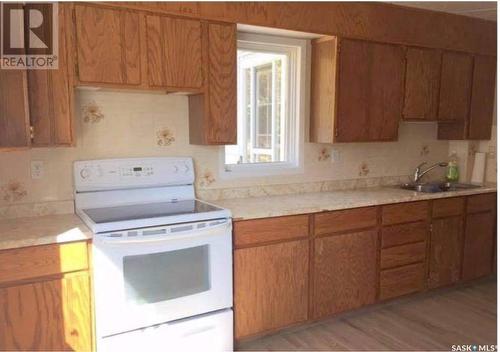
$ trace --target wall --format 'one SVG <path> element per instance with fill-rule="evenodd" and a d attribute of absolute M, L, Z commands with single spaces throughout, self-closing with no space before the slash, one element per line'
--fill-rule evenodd
<path fill-rule="evenodd" d="M 103 158 L 156 156 L 190 156 L 194 158 L 197 176 L 196 183 L 198 194 L 204 198 L 212 199 L 235 194 L 233 187 L 247 187 L 245 194 L 250 190 L 267 187 L 264 193 L 320 190 L 305 187 L 300 185 L 347 180 L 354 182 L 341 182 L 340 187 L 356 185 L 375 185 L 388 176 L 393 184 L 405 179 L 421 161 L 433 162 L 446 160 L 449 150 L 449 142 L 436 140 L 436 123 L 401 123 L 398 142 L 377 143 L 340 144 L 333 147 L 339 152 L 340 160 L 332 164 L 330 156 L 333 146 L 306 143 L 305 150 L 304 172 L 296 175 L 251 178 L 235 180 L 220 180 L 218 168 L 221 147 L 194 146 L 188 143 L 188 105 L 186 96 L 145 93 L 78 90 L 75 109 L 76 146 L 72 148 L 38 148 L 25 151 L 0 153 L 0 216 L 23 216 L 34 210 L 40 214 L 68 211 L 73 197 L 72 162 L 76 160 Z M 41 179 L 30 179 L 30 163 L 33 159 L 43 161 L 45 173 Z M 444 174 L 444 170 L 438 170 L 434 176 L 439 177 Z M 53 202 L 49 207 L 45 202 Z"/>

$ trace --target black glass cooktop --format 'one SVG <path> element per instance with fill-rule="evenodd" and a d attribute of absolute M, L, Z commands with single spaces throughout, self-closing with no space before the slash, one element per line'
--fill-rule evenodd
<path fill-rule="evenodd" d="M 100 208 L 85 209 L 83 210 L 92 221 L 98 224 L 122 221 L 146 219 L 170 216 L 189 214 L 203 213 L 220 210 L 222 209 L 197 200 L 182 200 L 184 201 L 140 204 Z"/>

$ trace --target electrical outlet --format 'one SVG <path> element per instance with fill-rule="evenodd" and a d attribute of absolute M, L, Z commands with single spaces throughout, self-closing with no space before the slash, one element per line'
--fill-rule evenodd
<path fill-rule="evenodd" d="M 44 174 L 44 162 L 42 161 L 31 161 L 31 178 L 34 179 L 39 179 L 43 178 Z"/>
<path fill-rule="evenodd" d="M 331 163 L 338 163 L 340 160 L 340 151 L 336 149 L 332 148 L 330 153 L 331 155 Z"/>

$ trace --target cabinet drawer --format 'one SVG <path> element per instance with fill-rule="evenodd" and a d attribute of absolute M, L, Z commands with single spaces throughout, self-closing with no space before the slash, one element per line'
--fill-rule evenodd
<path fill-rule="evenodd" d="M 380 299 L 386 299 L 424 290 L 424 284 L 425 268 L 423 263 L 418 263 L 393 269 L 383 270 L 380 274 Z"/>
<path fill-rule="evenodd" d="M 71 243 L 43 245 L 0 251 L 0 283 L 10 282 L 75 271 L 88 269 L 87 242 L 75 242 Z"/>
<path fill-rule="evenodd" d="M 419 242 L 410 244 L 383 249 L 381 251 L 380 265 L 381 269 L 386 269 L 418 262 L 422 262 L 425 260 L 426 242 Z"/>
<path fill-rule="evenodd" d="M 308 215 L 300 215 L 296 216 L 288 216 L 262 219 L 252 220 L 238 221 L 234 223 L 234 243 L 235 247 L 238 247 L 270 242 L 280 240 L 286 240 L 308 236 L 309 230 L 309 219 Z"/>
<path fill-rule="evenodd" d="M 381 247 L 384 248 L 422 241 L 423 241 L 427 238 L 428 228 L 428 224 L 424 221 L 419 222 L 397 225 L 382 228 L 381 243 Z"/>
<path fill-rule="evenodd" d="M 368 207 L 366 208 L 352 209 L 328 212 L 316 214 L 314 220 L 314 235 L 320 235 L 327 234 L 349 230 L 354 230 L 367 228 L 377 226 L 377 211 L 376 207 Z"/>
<path fill-rule="evenodd" d="M 453 216 L 457 216 L 463 214 L 465 198 L 462 197 L 449 198 L 434 200 L 432 203 L 432 214 L 433 218 L 442 217 Z"/>
<path fill-rule="evenodd" d="M 488 193 L 486 194 L 482 194 L 470 196 L 467 199 L 467 213 L 486 211 L 495 209 L 496 203 L 496 193 Z"/>
<path fill-rule="evenodd" d="M 428 201 L 420 201 L 422 202 L 402 203 L 387 205 L 382 207 L 382 224 L 385 225 L 395 224 L 409 222 L 413 222 L 427 219 L 428 215 Z"/>

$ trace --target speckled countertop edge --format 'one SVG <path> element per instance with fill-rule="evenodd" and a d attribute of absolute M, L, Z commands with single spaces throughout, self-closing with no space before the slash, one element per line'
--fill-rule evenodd
<path fill-rule="evenodd" d="M 0 250 L 59 243 L 65 243 L 77 241 L 84 241 L 92 238 L 92 232 L 80 219 L 76 214 L 61 214 L 57 215 L 50 215 L 0 220 Z"/>
<path fill-rule="evenodd" d="M 478 188 L 460 191 L 433 193 L 421 193 L 400 189 L 396 186 L 388 187 L 378 187 L 352 190 L 284 195 L 249 198 L 231 199 L 210 202 L 216 205 L 230 210 L 234 220 L 246 220 L 291 215 L 306 214 L 327 211 L 347 209 L 396 203 L 464 196 L 495 192 L 497 191 L 496 183 Z"/>
<path fill-rule="evenodd" d="M 327 211 L 347 209 L 387 204 L 436 199 L 496 192 L 496 184 L 479 188 L 461 191 L 426 194 L 403 190 L 393 187 L 381 187 L 329 192 L 296 194 L 223 200 L 210 203 L 229 209 L 232 213 L 234 220 L 246 220 L 289 215 L 307 214 Z M 92 239 L 92 233 L 76 214 L 62 214 L 0 220 L 0 250 L 11 249 L 39 245 L 88 240 Z"/>

